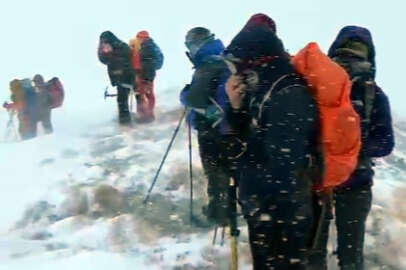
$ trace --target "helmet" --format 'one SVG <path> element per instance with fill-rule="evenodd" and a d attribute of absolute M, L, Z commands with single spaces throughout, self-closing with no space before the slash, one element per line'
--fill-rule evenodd
<path fill-rule="evenodd" d="M 207 28 L 201 27 L 195 27 L 188 31 L 185 38 L 185 44 L 189 51 L 191 56 L 194 57 L 197 52 L 206 42 L 214 39 L 214 34 L 211 33 Z"/>

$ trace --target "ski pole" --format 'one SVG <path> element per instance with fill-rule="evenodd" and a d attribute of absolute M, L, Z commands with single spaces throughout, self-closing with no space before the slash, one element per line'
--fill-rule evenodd
<path fill-rule="evenodd" d="M 4 137 L 5 142 L 10 136 L 10 135 L 13 130 L 14 135 L 14 139 L 18 140 L 18 134 L 15 127 L 14 122 L 14 111 L 10 111 L 9 114 L 9 118 L 8 122 L 6 126 L 6 131 Z"/>
<path fill-rule="evenodd" d="M 224 225 L 222 229 L 222 233 L 221 238 L 220 246 L 223 246 L 225 242 L 225 230 L 226 226 Z"/>
<path fill-rule="evenodd" d="M 214 246 L 216 243 L 217 233 L 218 229 L 218 225 L 216 224 L 215 226 L 213 238 L 212 245 Z"/>
<path fill-rule="evenodd" d="M 316 226 L 317 226 L 313 240 L 312 246 L 312 250 L 315 251 L 319 248 L 320 243 L 320 238 L 322 233 L 323 227 L 326 221 L 325 220 L 328 209 L 328 207 L 330 207 L 332 200 L 332 191 L 326 191 L 326 194 L 321 194 L 321 201 L 322 205 L 321 207 L 319 219 Z"/>
<path fill-rule="evenodd" d="M 188 125 L 188 129 L 189 153 L 189 163 L 190 189 L 190 221 L 192 224 L 193 220 L 193 180 L 192 161 L 192 145 L 191 136 L 192 138 L 191 129 L 191 125 L 190 121 Z"/>
<path fill-rule="evenodd" d="M 229 198 L 230 230 L 230 234 L 231 240 L 230 244 L 231 254 L 231 258 L 230 269 L 233 270 L 237 270 L 238 268 L 238 237 L 240 233 L 238 229 L 237 218 L 237 205 L 236 207 L 237 199 L 237 193 L 236 195 L 237 189 L 235 181 L 235 180 L 232 176 L 230 179 L 229 192 Z"/>
<path fill-rule="evenodd" d="M 14 137 L 16 140 L 16 141 L 20 140 L 20 138 L 16 127 L 15 124 L 14 120 L 15 112 L 12 112 L 10 116 L 11 120 L 11 123 L 12 129 L 14 132 Z"/>
<path fill-rule="evenodd" d="M 185 109 L 182 114 L 180 119 L 169 144 L 165 153 L 158 169 L 153 180 L 151 185 L 145 198 L 143 202 L 145 204 L 147 203 L 153 188 L 156 182 L 160 172 L 166 159 L 168 154 L 170 150 L 182 123 L 187 111 L 187 109 Z"/>

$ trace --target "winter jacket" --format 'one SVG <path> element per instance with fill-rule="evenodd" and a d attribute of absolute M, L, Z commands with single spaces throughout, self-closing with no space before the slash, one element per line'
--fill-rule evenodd
<path fill-rule="evenodd" d="M 355 26 L 347 26 L 341 30 L 329 50 L 329 56 L 333 58 L 336 57 L 336 50 L 343 46 L 348 41 L 359 41 L 367 45 L 369 49 L 368 61 L 371 65 L 369 78 L 356 78 L 352 77 L 353 83 L 351 94 L 351 99 L 354 107 L 361 119 L 362 144 L 359 159 L 359 163 L 357 168 L 346 183 L 344 183 L 344 187 L 351 187 L 355 188 L 367 185 L 372 185 L 374 172 L 372 166 L 371 158 L 383 157 L 390 154 L 394 147 L 394 137 L 390 107 L 388 98 L 382 90 L 374 81 L 376 72 L 375 57 L 375 50 L 371 34 L 366 28 Z M 372 109 L 368 118 L 367 116 L 367 105 L 370 101 Z M 366 96 L 369 87 L 373 94 L 372 100 Z M 349 71 L 351 77 L 351 72 Z"/>
<path fill-rule="evenodd" d="M 25 105 L 21 113 L 28 119 L 33 122 L 37 122 L 39 120 L 40 116 L 40 109 L 39 99 L 38 95 L 35 90 L 32 86 L 27 83 L 31 80 L 28 79 L 24 79 L 26 80 L 23 80 L 22 86 L 24 93 L 24 97 Z M 24 81 L 28 82 L 24 85 Z"/>
<path fill-rule="evenodd" d="M 139 72 L 139 76 L 144 80 L 153 81 L 156 75 L 156 70 L 158 69 L 157 65 L 160 58 L 164 58 L 159 48 L 151 38 L 147 38 L 142 41 L 139 51 L 132 50 L 133 55 L 132 59 L 136 58 L 138 63 L 133 63 L 133 67 Z"/>
<path fill-rule="evenodd" d="M 12 80 L 10 83 L 11 99 L 13 103 L 9 106 L 10 109 L 14 109 L 20 112 L 22 112 L 22 111 L 25 106 L 24 96 L 24 92 L 21 83 L 21 81 L 17 79 Z"/>
<path fill-rule="evenodd" d="M 101 34 L 100 38 L 100 42 L 98 52 L 98 56 L 100 61 L 108 66 L 108 72 L 111 83 L 113 86 L 117 86 L 119 84 L 129 84 L 134 85 L 134 80 L 135 72 L 131 65 L 130 56 L 130 50 L 129 46 L 125 43 L 119 40 L 112 32 L 106 31 Z M 101 43 L 106 43 L 110 44 L 113 50 L 109 53 L 103 53 L 101 49 Z"/>
<path fill-rule="evenodd" d="M 183 89 L 180 96 L 181 103 L 186 106 L 206 111 L 212 109 L 217 110 L 219 105 L 222 111 L 225 111 L 228 105 L 228 99 L 225 92 L 225 83 L 229 75 L 229 72 L 225 64 L 219 56 L 223 52 L 224 47 L 221 41 L 217 39 L 208 42 L 199 49 L 192 61 L 196 70 L 193 76 L 192 82 Z M 204 116 L 202 114 L 192 111 L 189 116 L 189 119 L 194 127 L 199 130 L 206 129 L 204 130 L 210 129 L 213 123 Z M 229 127 L 224 118 L 218 125 L 218 129 L 221 134 L 227 134 L 230 132 Z"/>
<path fill-rule="evenodd" d="M 234 129 L 238 130 L 247 143 L 247 149 L 242 158 L 241 177 L 239 184 L 239 198 L 245 215 L 252 216 L 271 198 L 290 201 L 309 197 L 311 193 L 311 182 L 307 176 L 310 165 L 310 157 L 316 152 L 317 128 L 317 121 L 318 117 L 316 105 L 303 79 L 295 73 L 281 42 L 272 31 L 264 27 L 255 27 L 248 30 L 242 30 L 233 40 L 227 48 L 227 55 L 232 56 L 238 73 L 243 74 L 248 70 L 256 74 L 257 82 L 248 86 L 242 108 L 238 110 L 230 109 L 227 113 L 227 118 Z"/>

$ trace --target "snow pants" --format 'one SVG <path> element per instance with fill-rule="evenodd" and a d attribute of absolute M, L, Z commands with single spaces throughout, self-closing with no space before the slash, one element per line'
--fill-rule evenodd
<path fill-rule="evenodd" d="M 155 101 L 154 88 L 153 81 L 150 81 L 137 78 L 136 80 L 137 92 L 137 112 L 140 121 L 144 121 L 146 122 L 153 121 L 155 118 L 154 113 Z"/>
<path fill-rule="evenodd" d="M 253 270 L 306 270 L 307 262 L 309 240 L 312 222 L 312 215 L 311 198 L 287 198 L 283 199 L 273 197 L 268 199 L 254 216 L 246 217 L 248 223 L 249 239 L 253 262 Z"/>
<path fill-rule="evenodd" d="M 230 205 L 230 178 L 234 179 L 236 186 L 238 183 L 238 159 L 233 157 L 235 157 L 233 147 L 234 137 L 232 136 L 221 135 L 213 129 L 207 130 L 199 130 L 198 134 L 199 150 L 203 168 L 208 181 L 207 192 L 209 199 L 208 205 L 204 209 L 206 216 L 212 221 L 221 226 L 228 224 L 235 213 L 234 207 Z"/>
<path fill-rule="evenodd" d="M 334 194 L 335 204 L 335 213 L 337 233 L 337 252 L 339 264 L 341 270 L 364 270 L 364 262 L 363 251 L 366 220 L 371 208 L 372 200 L 372 190 L 370 185 L 358 188 L 341 188 L 336 190 Z M 310 270 L 327 270 L 327 252 L 328 230 L 331 220 L 327 216 L 323 226 L 323 232 L 320 239 L 320 249 L 316 251 L 310 258 Z"/>
<path fill-rule="evenodd" d="M 123 87 L 119 85 L 118 87 L 117 85 L 117 98 L 119 117 L 119 123 L 122 124 L 129 124 L 131 121 L 130 110 L 129 112 L 128 98 L 130 90 L 127 88 Z"/>

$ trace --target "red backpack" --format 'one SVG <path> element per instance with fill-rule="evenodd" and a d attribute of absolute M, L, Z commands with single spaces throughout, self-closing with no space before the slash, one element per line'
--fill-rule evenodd
<path fill-rule="evenodd" d="M 56 77 L 53 78 L 47 82 L 48 87 L 48 91 L 50 95 L 51 99 L 50 103 L 50 107 L 51 109 L 61 107 L 63 103 L 64 99 L 64 90 L 62 84 L 58 78 Z"/>
<path fill-rule="evenodd" d="M 296 55 L 292 59 L 292 63 L 298 73 L 302 74 L 306 80 L 311 91 L 317 103 L 319 109 L 321 130 L 319 136 L 324 162 L 324 168 L 321 186 L 314 187 L 317 189 L 331 188 L 341 184 L 347 180 L 356 167 L 361 143 L 360 119 L 353 108 L 350 100 L 351 82 L 345 70 L 333 61 L 321 51 L 316 43 L 310 43 Z"/>

